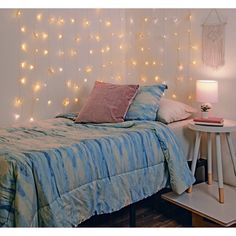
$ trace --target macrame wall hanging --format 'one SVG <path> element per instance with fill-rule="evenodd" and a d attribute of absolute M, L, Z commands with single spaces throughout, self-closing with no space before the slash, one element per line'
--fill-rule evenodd
<path fill-rule="evenodd" d="M 216 9 L 210 11 L 203 24 L 202 25 L 202 56 L 203 64 L 212 68 L 216 69 L 225 64 L 225 28 L 226 22 L 224 22 Z M 213 14 L 215 14 L 215 18 L 213 22 Z"/>

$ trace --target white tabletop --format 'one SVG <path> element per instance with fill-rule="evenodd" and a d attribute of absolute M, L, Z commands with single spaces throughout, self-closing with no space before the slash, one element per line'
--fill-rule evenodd
<path fill-rule="evenodd" d="M 215 126 L 199 125 L 195 124 L 192 120 L 188 125 L 188 127 L 193 130 L 202 132 L 217 133 L 223 133 L 236 132 L 236 121 L 232 120 L 229 120 L 225 119 L 224 121 L 224 125 L 223 127 Z"/>

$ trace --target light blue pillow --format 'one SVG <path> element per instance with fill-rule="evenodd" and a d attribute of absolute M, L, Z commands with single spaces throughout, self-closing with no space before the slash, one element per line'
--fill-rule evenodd
<path fill-rule="evenodd" d="M 130 106 L 126 115 L 125 120 L 148 120 L 155 121 L 156 119 L 157 112 L 159 108 L 159 105 L 161 97 L 166 89 L 167 89 L 167 85 L 163 84 L 155 84 L 157 85 L 145 86 L 140 86 L 139 90 L 135 98 Z"/>

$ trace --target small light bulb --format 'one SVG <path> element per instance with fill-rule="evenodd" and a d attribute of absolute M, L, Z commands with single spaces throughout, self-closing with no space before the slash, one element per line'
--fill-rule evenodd
<path fill-rule="evenodd" d="M 159 20 L 160 19 L 156 18 L 154 20 L 154 24 L 157 24 Z"/>
<path fill-rule="evenodd" d="M 84 82 L 87 83 L 88 79 L 87 81 L 87 78 L 84 78 Z"/>
<path fill-rule="evenodd" d="M 55 17 L 50 17 L 49 22 L 51 24 L 55 23 L 56 21 Z"/>
<path fill-rule="evenodd" d="M 83 19 L 83 27 L 86 28 L 90 26 L 90 21 L 86 20 L 88 19 Z"/>
<path fill-rule="evenodd" d="M 92 71 L 92 67 L 91 66 L 87 66 L 85 69 L 86 74 L 87 73 L 91 73 Z"/>
<path fill-rule="evenodd" d="M 42 39 L 44 39 L 44 40 L 48 38 L 48 34 L 44 32 L 42 34 Z"/>
<path fill-rule="evenodd" d="M 39 38 L 39 33 L 37 32 L 33 32 L 33 36 L 37 39 Z"/>
<path fill-rule="evenodd" d="M 48 68 L 48 73 L 50 74 L 54 74 L 55 72 L 55 70 L 51 67 Z"/>
<path fill-rule="evenodd" d="M 99 35 L 96 35 L 95 38 L 98 43 L 101 39 Z"/>
<path fill-rule="evenodd" d="M 22 51 L 26 51 L 25 52 L 27 51 L 27 47 L 26 43 L 22 43 L 24 44 L 21 44 L 21 47 Z"/>
<path fill-rule="evenodd" d="M 167 35 L 163 34 L 162 37 L 163 39 L 167 39 Z"/>
<path fill-rule="evenodd" d="M 62 33 L 61 35 L 60 33 L 58 36 L 58 39 L 62 39 L 63 37 Z"/>
<path fill-rule="evenodd" d="M 26 84 L 26 78 L 24 77 L 23 76 L 20 80 L 20 82 L 22 85 Z"/>
<path fill-rule="evenodd" d="M 19 17 L 22 15 L 22 12 L 19 10 L 16 11 L 16 16 Z"/>
<path fill-rule="evenodd" d="M 61 66 L 59 69 L 59 72 L 63 72 L 63 68 Z"/>
<path fill-rule="evenodd" d="M 42 19 L 42 14 L 40 12 L 38 15 L 37 13 L 36 19 L 39 21 L 43 20 Z"/>
<path fill-rule="evenodd" d="M 192 62 L 193 65 L 196 65 L 197 63 L 196 59 L 195 61 L 194 59 Z"/>
<path fill-rule="evenodd" d="M 89 50 L 89 54 L 93 55 L 91 54 L 93 54 L 93 50 Z"/>
<path fill-rule="evenodd" d="M 188 97 L 189 100 L 192 100 L 192 96 L 190 94 Z"/>
<path fill-rule="evenodd" d="M 69 98 L 65 98 L 62 103 L 64 107 L 67 107 L 70 103 Z"/>
<path fill-rule="evenodd" d="M 77 97 L 76 99 L 75 97 L 74 102 L 78 103 L 79 99 Z"/>
<path fill-rule="evenodd" d="M 194 50 L 197 50 L 199 48 L 195 45 L 193 45 L 190 47 Z"/>
<path fill-rule="evenodd" d="M 38 97 L 35 99 L 37 103 L 38 102 L 39 102 L 40 99 Z"/>
<path fill-rule="evenodd" d="M 181 72 L 184 68 L 182 64 L 179 64 L 178 67 L 178 68 Z"/>
<path fill-rule="evenodd" d="M 78 35 L 75 39 L 76 42 L 79 43 L 81 39 L 80 38 Z"/>
<path fill-rule="evenodd" d="M 79 87 L 76 83 L 73 88 L 74 88 L 75 91 L 78 91 L 79 89 Z"/>
<path fill-rule="evenodd" d="M 65 22 L 66 21 L 62 18 L 58 18 L 57 23 L 59 25 L 63 25 Z"/>
<path fill-rule="evenodd" d="M 172 98 L 175 99 L 177 98 L 176 94 L 172 94 Z"/>
<path fill-rule="evenodd" d="M 77 55 L 77 51 L 75 49 L 71 49 L 70 52 L 70 54 L 72 57 Z"/>
<path fill-rule="evenodd" d="M 41 89 L 41 85 L 38 83 L 37 83 L 33 85 L 33 90 L 35 93 L 39 91 Z"/>
<path fill-rule="evenodd" d="M 110 47 L 108 46 L 106 46 L 106 51 L 109 52 L 110 51 Z"/>
<path fill-rule="evenodd" d="M 70 21 L 72 24 L 75 23 L 75 19 L 73 18 L 71 18 Z"/>
<path fill-rule="evenodd" d="M 148 18 L 146 16 L 144 19 L 145 22 L 148 22 Z"/>
<path fill-rule="evenodd" d="M 34 118 L 32 117 L 31 116 L 29 120 L 31 123 L 34 122 Z"/>
<path fill-rule="evenodd" d="M 141 80 L 144 84 L 147 80 L 147 78 L 143 76 L 142 75 Z"/>
<path fill-rule="evenodd" d="M 154 80 L 155 78 L 155 81 L 159 81 L 159 76 L 155 76 Z"/>
<path fill-rule="evenodd" d="M 140 48 L 141 52 L 144 52 L 144 48 L 142 47 Z"/>
<path fill-rule="evenodd" d="M 69 80 L 66 82 L 67 87 L 70 88 L 72 87 L 72 82 L 73 81 Z"/>
<path fill-rule="evenodd" d="M 14 114 L 15 121 L 16 119 L 17 121 L 20 117 L 20 115 L 18 114 Z"/>
<path fill-rule="evenodd" d="M 48 100 L 47 104 L 50 106 L 52 103 L 52 101 L 50 100 Z"/>
<path fill-rule="evenodd" d="M 18 97 L 16 97 L 14 102 L 14 106 L 17 107 L 21 106 L 23 103 L 23 99 Z"/>
<path fill-rule="evenodd" d="M 43 53 L 44 55 L 48 55 L 48 50 L 45 49 Z"/>
<path fill-rule="evenodd" d="M 30 66 L 29 64 L 29 70 L 33 70 L 34 68 L 35 67 L 31 64 Z"/>
<path fill-rule="evenodd" d="M 135 66 L 137 65 L 137 61 L 133 60 L 132 61 L 132 65 Z"/>
<path fill-rule="evenodd" d="M 111 25 L 111 21 L 105 21 L 105 25 L 106 27 L 110 27 Z"/>
<path fill-rule="evenodd" d="M 21 30 L 22 33 L 25 33 L 26 31 L 26 27 L 24 26 L 22 26 L 20 30 Z"/>
<path fill-rule="evenodd" d="M 27 65 L 26 62 L 21 62 L 21 67 L 22 69 L 27 67 L 25 66 Z"/>
<path fill-rule="evenodd" d="M 145 61 L 145 65 L 148 66 L 149 64 L 149 62 L 147 61 Z"/>

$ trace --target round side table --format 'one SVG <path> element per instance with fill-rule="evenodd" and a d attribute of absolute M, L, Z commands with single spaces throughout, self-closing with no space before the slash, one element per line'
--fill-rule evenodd
<path fill-rule="evenodd" d="M 230 153 L 234 168 L 234 172 L 236 176 L 236 158 L 233 143 L 231 138 L 231 134 L 232 132 L 236 132 L 236 121 L 230 120 L 224 120 L 224 126 L 222 127 L 216 126 L 198 125 L 196 124 L 192 121 L 189 123 L 188 128 L 195 131 L 196 133 L 195 143 L 194 150 L 194 154 L 192 162 L 191 169 L 192 173 L 195 174 L 196 166 L 196 164 L 199 152 L 200 144 L 202 133 L 207 133 L 207 152 L 208 174 L 208 185 L 212 184 L 212 144 L 211 135 L 215 133 L 216 139 L 216 153 L 218 182 L 219 194 L 219 201 L 220 203 L 224 203 L 224 195 L 223 174 L 222 163 L 221 146 L 221 142 L 220 135 L 225 135 L 227 140 L 228 148 L 229 146 Z M 188 192 L 191 192 L 192 187 L 191 186 Z"/>

